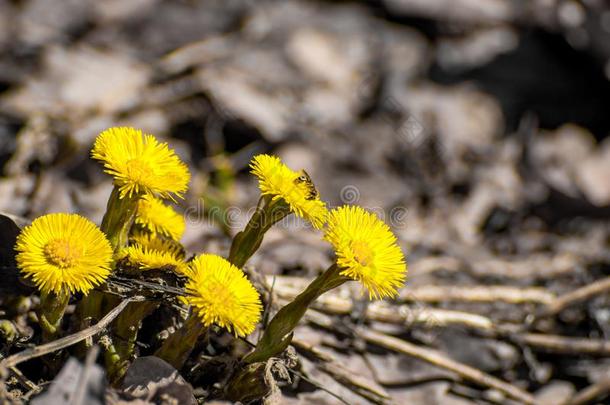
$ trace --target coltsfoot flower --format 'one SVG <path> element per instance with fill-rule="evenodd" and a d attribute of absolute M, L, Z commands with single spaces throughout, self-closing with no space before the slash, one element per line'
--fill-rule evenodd
<path fill-rule="evenodd" d="M 259 187 L 262 195 L 271 197 L 273 201 L 283 199 L 290 208 L 296 215 L 309 221 L 315 228 L 319 229 L 324 226 L 328 212 L 325 203 L 319 199 L 319 195 L 313 183 L 305 171 L 295 172 L 282 163 L 278 157 L 262 154 L 254 157 L 250 165 L 252 174 L 256 176 L 259 180 Z"/>
<path fill-rule="evenodd" d="M 325 239 L 333 245 L 337 256 L 336 262 L 316 278 L 299 294 L 290 302 L 280 309 L 267 326 L 262 337 L 253 351 L 242 359 L 247 363 L 263 362 L 282 352 L 291 343 L 292 333 L 308 309 L 318 297 L 350 280 L 356 280 L 369 290 L 369 298 L 379 298 L 395 296 L 398 288 L 402 286 L 405 280 L 407 269 L 403 254 L 388 226 L 375 215 L 355 206 L 344 206 L 333 210 L 329 213 Z"/>
<path fill-rule="evenodd" d="M 106 172 L 114 177 L 115 185 L 119 188 L 121 198 L 138 194 L 145 194 L 154 195 L 164 198 L 182 197 L 183 193 L 187 190 L 190 175 L 187 167 L 166 143 L 161 143 L 152 135 L 144 134 L 139 130 L 128 127 L 115 127 L 103 131 L 97 138 L 91 153 L 93 158 L 103 162 Z"/>
<path fill-rule="evenodd" d="M 160 234 L 175 240 L 179 240 L 185 232 L 185 221 L 183 216 L 178 214 L 173 208 L 164 204 L 161 200 L 149 195 L 145 195 L 137 204 L 135 223 L 148 231 L 154 235 Z"/>
<path fill-rule="evenodd" d="M 191 272 L 186 286 L 187 294 L 184 299 L 193 309 L 193 310 L 205 327 L 215 324 L 228 330 L 238 336 L 245 336 L 253 332 L 260 319 L 262 307 L 258 293 L 242 271 L 223 258 L 212 254 L 204 254 L 196 257 L 190 264 Z"/>
<path fill-rule="evenodd" d="M 184 251 L 180 245 L 176 242 L 171 240 L 166 240 L 146 234 L 136 234 L 132 239 L 133 243 L 129 246 L 121 250 L 119 254 L 119 259 L 124 260 L 131 266 L 136 267 L 141 270 L 152 270 L 150 269 L 171 270 L 181 274 L 185 274 L 190 270 L 184 260 L 185 256 Z"/>
<path fill-rule="evenodd" d="M 54 213 L 42 216 L 36 219 L 19 234 L 16 245 L 18 266 L 25 276 L 31 278 L 40 290 L 44 293 L 82 292 L 86 294 L 94 287 L 104 282 L 110 272 L 110 267 L 113 253 L 109 242 L 99 228 L 92 222 L 77 214 Z"/>
<path fill-rule="evenodd" d="M 333 245 L 337 258 L 337 265 L 342 269 L 340 274 L 361 282 L 369 290 L 369 298 L 379 298 L 396 296 L 397 290 L 405 283 L 407 268 L 403 253 L 397 243 L 396 238 L 388 226 L 375 215 L 357 206 L 343 206 L 330 211 L 325 239 Z"/>

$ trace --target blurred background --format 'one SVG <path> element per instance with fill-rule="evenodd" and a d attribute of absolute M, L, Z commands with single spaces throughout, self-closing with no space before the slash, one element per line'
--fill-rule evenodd
<path fill-rule="evenodd" d="M 396 0 L 317 2 L 285 0 L 171 1 L 165 0 L 0 0 L 0 211 L 30 219 L 47 212 L 78 212 L 100 222 L 112 184 L 88 153 L 99 131 L 118 124 L 138 127 L 167 141 L 190 166 L 193 178 L 187 198 L 178 204 L 189 224 L 183 241 L 190 253 L 205 251 L 226 254 L 231 235 L 240 230 L 257 201 L 258 189 L 248 170 L 249 159 L 256 153 L 276 153 L 293 169 L 305 168 L 331 207 L 350 202 L 374 210 L 393 227 L 409 260 L 409 289 L 427 285 L 457 287 L 500 285 L 543 288 L 557 295 L 610 274 L 610 139 L 610 7 L 602 0 Z M 459 330 L 443 331 L 426 340 L 425 332 L 410 331 L 410 337 L 445 351 L 452 357 L 533 390 L 550 390 L 549 398 L 566 397 L 601 378 L 610 366 L 603 358 L 537 353 Z M 331 250 L 314 231 L 295 221 L 273 228 L 251 264 L 267 274 L 312 276 L 332 262 Z M 433 396 L 440 403 L 458 401 L 446 382 L 431 368 L 402 356 L 371 354 L 367 364 L 355 362 L 354 368 L 389 388 L 396 400 L 424 403 Z M 601 295 L 553 327 L 553 333 L 604 339 L 610 330 L 608 298 Z M 498 321 L 521 321 L 534 307 L 526 305 L 455 303 L 437 299 L 424 303 L 428 306 L 476 311 Z M 303 402 L 326 399 L 324 391 L 311 389 Z"/>

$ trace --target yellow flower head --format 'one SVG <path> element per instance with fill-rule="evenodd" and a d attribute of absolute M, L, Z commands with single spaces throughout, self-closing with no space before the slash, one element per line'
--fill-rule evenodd
<path fill-rule="evenodd" d="M 163 198 L 173 198 L 174 193 L 180 198 L 187 189 L 190 175 L 187 167 L 166 143 L 161 143 L 152 135 L 144 134 L 139 130 L 127 127 L 116 127 L 105 130 L 97 137 L 92 152 L 92 157 L 103 162 L 106 172 L 113 176 L 115 183 L 119 188 L 121 198 L 139 193 L 157 195 Z"/>
<path fill-rule="evenodd" d="M 172 270 L 180 274 L 186 274 L 188 267 L 184 260 L 185 256 L 184 251 L 177 242 L 169 240 L 164 240 L 160 238 L 144 234 L 137 234 L 132 239 L 132 244 L 120 251 L 119 258 L 127 261 L 130 266 L 136 267 L 141 270 L 162 269 Z"/>
<path fill-rule="evenodd" d="M 160 234 L 175 240 L 179 240 L 185 232 L 185 221 L 183 216 L 175 212 L 173 208 L 164 204 L 161 200 L 149 195 L 146 195 L 138 201 L 136 213 L 135 223 L 146 229 L 154 235 Z"/>
<path fill-rule="evenodd" d="M 315 228 L 319 229 L 324 226 L 328 212 L 325 203 L 320 200 L 318 193 L 313 183 L 305 171 L 295 172 L 282 163 L 278 157 L 262 154 L 254 157 L 250 165 L 251 171 L 259 180 L 259 186 L 262 195 L 271 196 L 273 200 L 282 199 L 288 204 L 292 212 L 299 216 L 308 220 Z"/>
<path fill-rule="evenodd" d="M 67 291 L 71 293 L 78 291 L 86 294 L 95 286 L 103 283 L 110 273 L 110 266 L 113 252 L 110 244 L 100 229 L 93 223 L 87 219 L 76 214 L 55 213 L 42 216 L 34 220 L 31 225 L 24 228 L 17 239 L 16 248 L 18 265 L 22 273 L 27 277 L 31 278 L 43 293 Z"/>
<path fill-rule="evenodd" d="M 204 254 L 196 257 L 190 264 L 191 272 L 186 286 L 187 294 L 183 299 L 193 307 L 193 311 L 197 314 L 205 326 L 216 324 L 239 336 L 245 336 L 253 332 L 261 316 L 262 307 L 258 293 L 242 271 L 223 258 L 212 254 Z"/>
<path fill-rule="evenodd" d="M 375 215 L 358 206 L 343 206 L 331 211 L 329 215 L 328 226 L 324 238 L 333 245 L 337 258 L 337 265 L 342 269 L 341 274 L 360 282 L 369 290 L 369 298 L 396 297 L 397 291 L 405 282 L 407 270 L 405 259 L 395 237 L 388 226 Z"/>

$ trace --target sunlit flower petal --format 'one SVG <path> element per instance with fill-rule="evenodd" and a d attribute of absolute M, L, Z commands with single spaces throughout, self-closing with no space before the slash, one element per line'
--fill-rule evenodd
<path fill-rule="evenodd" d="M 97 137 L 92 152 L 92 157 L 103 162 L 106 172 L 114 177 L 115 184 L 119 187 L 121 198 L 138 194 L 147 194 L 154 195 L 164 198 L 171 198 L 175 195 L 181 197 L 186 190 L 190 177 L 188 169 L 175 153 L 166 143 L 161 143 L 152 135 L 144 134 L 139 130 L 128 127 L 114 127 L 104 131 Z"/>
<path fill-rule="evenodd" d="M 204 254 L 195 258 L 190 264 L 191 272 L 186 286 L 187 294 L 183 299 L 193 307 L 193 311 L 197 314 L 205 326 L 215 324 L 224 328 L 238 336 L 245 336 L 253 332 L 260 319 L 262 307 L 258 293 L 242 271 L 221 257 L 209 254 Z"/>
<path fill-rule="evenodd" d="M 132 237 L 130 246 L 121 250 L 118 255 L 119 259 L 127 263 L 127 265 L 142 270 L 150 270 L 154 269 L 161 270 L 170 270 L 180 274 L 186 274 L 188 267 L 184 260 L 185 257 L 184 250 L 179 243 L 172 240 L 166 240 L 146 234 L 137 234 Z"/>
<path fill-rule="evenodd" d="M 78 292 L 87 293 L 94 287 L 103 283 L 109 274 L 112 257 L 112 249 L 106 237 L 96 225 L 87 219 L 76 214 L 57 213 L 45 215 L 36 219 L 19 234 L 16 245 L 18 266 L 25 276 L 31 278 L 41 291 L 45 293 L 53 292 L 58 293 L 65 289 L 71 293 Z"/>
<path fill-rule="evenodd" d="M 135 220 L 135 223 L 150 231 L 153 235 L 160 234 L 175 240 L 179 240 L 185 232 L 185 221 L 183 216 L 176 213 L 172 207 L 166 205 L 160 200 L 149 195 L 146 195 L 138 201 Z"/>
<path fill-rule="evenodd" d="M 295 172 L 282 163 L 278 157 L 262 154 L 254 157 L 250 165 L 251 171 L 259 180 L 259 186 L 262 195 L 271 196 L 273 200 L 281 199 L 285 201 L 293 212 L 298 216 L 304 218 L 310 222 L 315 228 L 319 229 L 324 226 L 328 212 L 325 203 L 320 200 L 318 193 L 313 183 L 305 171 Z"/>
<path fill-rule="evenodd" d="M 403 286 L 406 278 L 407 268 L 403 253 L 397 243 L 396 238 L 387 225 L 379 219 L 376 215 L 356 206 L 342 206 L 330 212 L 325 238 L 333 245 L 336 253 L 338 266 L 342 269 L 341 274 L 360 282 L 368 289 L 370 298 L 394 297 L 397 293 L 397 289 Z"/>

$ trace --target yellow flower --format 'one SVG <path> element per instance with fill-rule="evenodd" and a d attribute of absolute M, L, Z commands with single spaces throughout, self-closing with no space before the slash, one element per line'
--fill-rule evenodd
<path fill-rule="evenodd" d="M 149 249 L 164 252 L 171 252 L 176 257 L 180 259 L 185 259 L 185 253 L 184 248 L 179 242 L 174 240 L 161 238 L 144 232 L 136 232 L 130 236 L 130 244 L 138 244 Z"/>
<path fill-rule="evenodd" d="M 145 195 L 137 204 L 135 223 L 150 231 L 153 235 L 160 234 L 166 236 L 175 240 L 179 240 L 182 236 L 185 230 L 185 221 L 183 216 L 175 212 L 172 207 L 165 205 L 161 200 L 149 195 Z"/>
<path fill-rule="evenodd" d="M 77 214 L 69 214 L 57 213 L 42 216 L 36 219 L 19 234 L 16 245 L 18 266 L 23 274 L 32 279 L 43 293 L 68 291 L 72 293 L 78 291 L 86 294 L 94 287 L 104 282 L 109 274 L 112 257 L 112 249 L 106 237 L 96 225 L 87 219 Z"/>
<path fill-rule="evenodd" d="M 127 127 L 116 127 L 105 130 L 97 137 L 92 152 L 92 158 L 102 161 L 107 172 L 114 177 L 115 185 L 119 187 L 121 198 L 139 193 L 157 195 L 163 198 L 173 198 L 174 194 L 181 198 L 186 190 L 190 177 L 187 167 L 166 143 L 161 143 L 152 135 L 144 134 L 139 130 Z"/>
<path fill-rule="evenodd" d="M 328 212 L 325 203 L 320 200 L 317 190 L 305 171 L 295 172 L 282 163 L 278 157 L 262 154 L 254 157 L 250 165 L 251 171 L 259 180 L 259 186 L 262 195 L 271 196 L 274 201 L 280 199 L 284 200 L 295 214 L 310 221 L 315 228 L 319 229 L 324 226 Z"/>
<path fill-rule="evenodd" d="M 261 316 L 262 307 L 258 293 L 242 271 L 223 258 L 212 254 L 204 254 L 196 257 L 190 264 L 191 272 L 186 286 L 187 294 L 183 299 L 193 307 L 193 311 L 197 314 L 205 326 L 216 324 L 239 336 L 245 336 L 253 332 Z"/>
<path fill-rule="evenodd" d="M 177 242 L 169 240 L 164 240 L 150 235 L 138 234 L 131 239 L 133 243 L 129 246 L 121 250 L 119 254 L 119 259 L 126 260 L 130 266 L 134 266 L 141 270 L 149 270 L 154 269 L 165 270 L 165 269 L 174 271 L 180 274 L 186 274 L 188 267 L 184 260 L 185 256 L 184 251 Z"/>
<path fill-rule="evenodd" d="M 358 206 L 343 206 L 331 211 L 329 215 L 328 226 L 324 238 L 333 245 L 337 258 L 337 265 L 342 269 L 341 274 L 360 282 L 368 289 L 370 298 L 396 297 L 397 291 L 405 282 L 407 270 L 405 259 L 395 237 L 388 226 L 375 215 Z"/>

